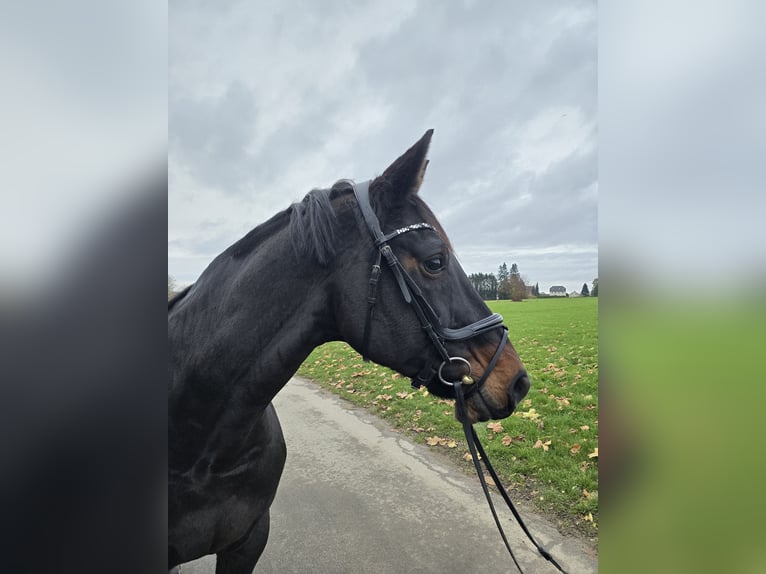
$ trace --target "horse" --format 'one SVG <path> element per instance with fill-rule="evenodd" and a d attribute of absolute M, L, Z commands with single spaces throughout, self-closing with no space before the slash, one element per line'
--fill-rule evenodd
<path fill-rule="evenodd" d="M 216 574 L 250 574 L 265 548 L 269 533 L 270 512 L 286 458 L 286 446 L 272 400 L 314 348 L 328 341 L 345 341 L 365 358 L 392 369 L 440 397 L 455 398 L 453 384 L 460 379 L 465 385 L 465 410 L 454 415 L 470 422 L 507 418 L 529 390 L 530 380 L 498 314 L 492 314 L 459 265 L 445 231 L 418 193 L 424 177 L 433 130 L 429 130 L 375 179 L 361 184 L 342 179 L 328 189 L 317 189 L 255 228 L 216 257 L 194 283 L 169 302 L 168 321 L 169 357 L 168 569 L 208 554 L 216 554 Z"/>

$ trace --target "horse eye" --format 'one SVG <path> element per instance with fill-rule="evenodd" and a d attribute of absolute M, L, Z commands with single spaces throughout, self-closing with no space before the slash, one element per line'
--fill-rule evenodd
<path fill-rule="evenodd" d="M 444 268 L 444 258 L 441 256 L 437 256 L 424 261 L 423 265 L 426 270 L 431 273 L 436 273 L 440 271 Z"/>

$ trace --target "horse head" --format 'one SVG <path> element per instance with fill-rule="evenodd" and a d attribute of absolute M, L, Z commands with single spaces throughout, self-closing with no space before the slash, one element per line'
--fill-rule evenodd
<path fill-rule="evenodd" d="M 345 247 L 336 267 L 334 303 L 336 327 L 341 338 L 363 355 L 412 379 L 415 386 L 425 385 L 433 395 L 455 398 L 454 382 L 460 380 L 466 390 L 467 419 L 471 422 L 505 418 L 510 415 L 529 390 L 529 379 L 498 315 L 492 313 L 467 278 L 441 225 L 418 193 L 428 161 L 426 157 L 432 134 L 430 129 L 424 136 L 375 179 L 362 185 L 342 180 L 333 187 L 335 209 L 348 234 L 343 239 Z"/>

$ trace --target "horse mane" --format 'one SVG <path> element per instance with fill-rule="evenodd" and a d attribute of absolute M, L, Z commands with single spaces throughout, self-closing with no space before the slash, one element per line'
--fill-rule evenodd
<path fill-rule="evenodd" d="M 305 196 L 301 202 L 294 203 L 248 233 L 223 253 L 235 259 L 241 259 L 254 252 L 263 241 L 287 225 L 291 245 L 298 256 L 312 258 L 324 267 L 332 261 L 336 253 L 336 214 L 331 203 L 331 189 L 314 189 Z"/>
<path fill-rule="evenodd" d="M 175 294 L 172 298 L 168 300 L 168 312 L 182 299 L 185 297 L 193 286 L 193 283 L 183 289 L 179 292 Z"/>
<path fill-rule="evenodd" d="M 315 189 L 308 193 L 300 203 L 292 204 L 289 225 L 289 236 L 294 249 L 297 255 L 312 257 L 323 266 L 327 265 L 334 259 L 336 252 L 336 213 L 331 203 L 331 191 L 324 189 Z"/>

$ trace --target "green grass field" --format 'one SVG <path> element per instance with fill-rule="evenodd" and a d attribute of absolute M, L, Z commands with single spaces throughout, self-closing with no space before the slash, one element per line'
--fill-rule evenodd
<path fill-rule="evenodd" d="M 510 337 L 531 378 L 532 386 L 526 398 L 512 416 L 505 420 L 476 424 L 476 430 L 505 485 L 546 512 L 595 539 L 598 532 L 598 299 L 590 298 L 531 299 L 523 302 L 498 301 L 488 303 L 492 310 L 502 314 L 510 331 Z M 454 402 L 429 395 L 424 389 L 413 390 L 407 379 L 383 367 L 362 361 L 358 354 L 344 343 L 329 343 L 316 349 L 303 364 L 298 374 L 316 381 L 340 396 L 377 414 L 414 439 L 448 455 L 470 472 L 472 467 L 460 425 L 454 418 Z"/>

